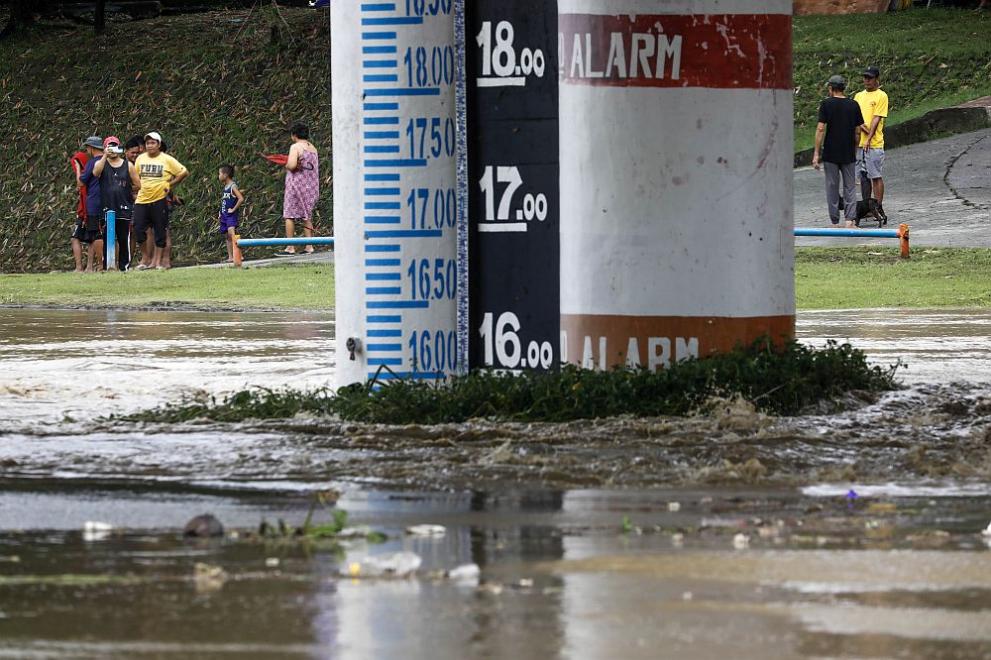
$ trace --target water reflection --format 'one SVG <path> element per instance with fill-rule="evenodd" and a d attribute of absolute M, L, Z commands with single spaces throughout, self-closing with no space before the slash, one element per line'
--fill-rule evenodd
<path fill-rule="evenodd" d="M 894 657 L 914 659 L 982 657 L 991 652 L 991 553 L 976 548 L 972 530 L 951 533 L 947 551 L 909 549 L 917 530 L 893 530 L 889 550 L 855 550 L 855 535 L 836 548 L 798 549 L 804 534 L 819 534 L 839 516 L 846 516 L 855 528 L 878 518 L 844 511 L 842 503 L 815 516 L 813 501 L 793 493 L 667 492 L 653 499 L 647 493 L 585 492 L 573 494 L 535 493 L 524 510 L 504 501 L 476 505 L 471 494 L 425 496 L 406 501 L 401 493 L 359 493 L 354 499 L 355 521 L 386 531 L 391 539 L 381 546 L 357 542 L 342 550 L 280 541 L 182 541 L 174 533 L 130 531 L 88 544 L 77 532 L 0 532 L 0 657 L 409 658 L 763 658 Z M 340 566 L 365 554 L 416 551 L 425 561 L 418 578 L 375 582 L 337 577 Z M 953 520 L 983 518 L 991 502 L 984 497 L 937 502 L 918 497 L 898 504 L 905 512 L 927 510 L 933 531 Z M 471 561 L 481 564 L 483 584 L 459 584 L 431 577 L 434 571 Z M 260 516 L 302 517 L 305 503 L 271 502 L 240 503 Z M 407 523 L 436 521 L 439 514 L 448 527 L 444 537 L 418 538 L 402 534 Z M 195 581 L 197 563 L 219 567 L 227 575 L 215 585 Z M 780 538 L 754 533 L 755 518 L 785 521 Z M 614 517 L 626 510 L 646 533 L 621 533 Z M 699 531 L 719 510 L 734 527 L 719 533 Z M 740 529 L 754 536 L 750 549 L 734 550 L 728 537 Z M 665 530 L 683 529 L 690 540 L 682 549 L 672 543 L 670 531 L 650 532 L 655 522 Z M 680 495 L 685 508 L 673 512 L 667 504 Z"/>

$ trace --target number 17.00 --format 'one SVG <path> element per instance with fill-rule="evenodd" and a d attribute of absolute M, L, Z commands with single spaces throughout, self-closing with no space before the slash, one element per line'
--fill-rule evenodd
<path fill-rule="evenodd" d="M 478 185 L 485 196 L 485 221 L 506 220 L 510 219 L 514 195 L 523 183 L 518 167 L 514 166 L 486 166 Z M 516 218 L 529 221 L 535 218 L 540 221 L 544 221 L 548 214 L 548 204 L 546 196 L 542 193 L 524 195 L 521 212 Z M 507 184 L 500 198 L 498 212 L 495 207 L 495 183 Z"/>

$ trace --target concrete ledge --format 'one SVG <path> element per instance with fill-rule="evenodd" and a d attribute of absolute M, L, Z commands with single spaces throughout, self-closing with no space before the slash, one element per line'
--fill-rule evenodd
<path fill-rule="evenodd" d="M 991 128 L 991 107 L 985 106 L 948 108 L 931 111 L 920 117 L 885 128 L 885 149 L 895 148 L 957 134 Z M 794 164 L 796 168 L 810 165 L 814 149 L 807 149 L 795 154 Z"/>

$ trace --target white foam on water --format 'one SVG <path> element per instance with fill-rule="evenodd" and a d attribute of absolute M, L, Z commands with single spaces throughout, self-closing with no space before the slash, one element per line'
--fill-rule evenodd
<path fill-rule="evenodd" d="M 820 484 L 803 487 L 801 491 L 803 495 L 811 497 L 842 497 L 852 490 L 860 497 L 899 497 L 903 498 L 916 497 L 978 497 L 991 496 L 991 484 L 912 484 L 887 483 L 883 484 Z"/>

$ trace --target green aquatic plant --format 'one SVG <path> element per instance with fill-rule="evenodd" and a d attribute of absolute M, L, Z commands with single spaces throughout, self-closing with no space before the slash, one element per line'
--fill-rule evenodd
<path fill-rule="evenodd" d="M 456 423 L 476 418 L 531 422 L 557 422 L 628 415 L 641 417 L 693 415 L 716 397 L 741 398 L 752 403 L 757 410 L 770 414 L 794 415 L 820 402 L 835 400 L 854 392 L 881 392 L 898 388 L 895 377 L 899 364 L 886 369 L 869 363 L 863 352 L 849 345 L 831 342 L 821 349 L 793 342 L 780 347 L 763 338 L 748 347 L 699 359 L 687 360 L 655 373 L 644 369 L 586 370 L 569 364 L 556 371 L 513 375 L 484 370 L 453 378 L 443 385 L 405 379 L 349 385 L 334 392 L 325 388 L 309 392 L 258 388 L 238 392 L 221 400 L 189 400 L 117 419 L 134 422 L 185 422 L 195 420 L 235 422 L 251 419 L 286 419 L 302 414 L 334 416 L 345 421 L 391 424 L 423 424 Z"/>
<path fill-rule="evenodd" d="M 381 543 L 388 539 L 386 535 L 378 531 L 356 528 L 349 535 L 347 531 L 348 525 L 348 512 L 334 507 L 341 493 L 333 490 L 326 490 L 313 493 L 307 515 L 302 524 L 298 527 L 287 524 L 284 520 L 280 519 L 273 525 L 264 520 L 259 525 L 257 536 L 265 541 L 301 541 L 305 542 L 326 541 L 335 541 L 341 538 L 341 533 L 345 532 L 349 538 L 362 538 L 369 543 Z M 315 523 L 315 514 L 319 511 L 329 512 L 329 520 Z"/>

